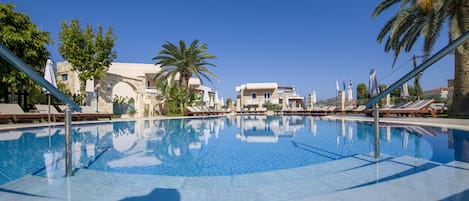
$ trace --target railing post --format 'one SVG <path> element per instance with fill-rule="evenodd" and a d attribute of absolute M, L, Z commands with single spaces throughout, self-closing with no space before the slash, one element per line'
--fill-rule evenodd
<path fill-rule="evenodd" d="M 71 115 L 71 111 L 69 107 L 67 107 L 65 111 L 65 159 L 66 171 L 66 175 L 64 176 L 68 177 L 73 175 L 72 166 L 72 148 L 71 125 L 72 120 Z"/>
<path fill-rule="evenodd" d="M 379 108 L 378 103 L 376 103 L 373 105 L 374 121 L 374 128 L 375 132 L 374 141 L 374 158 L 376 159 L 380 157 L 380 153 L 379 134 Z"/>

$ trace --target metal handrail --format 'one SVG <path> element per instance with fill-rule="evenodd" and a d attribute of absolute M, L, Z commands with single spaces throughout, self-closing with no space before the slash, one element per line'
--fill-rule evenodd
<path fill-rule="evenodd" d="M 3 58 L 17 69 L 24 73 L 42 87 L 46 89 L 54 96 L 71 107 L 74 111 L 80 112 L 81 111 L 81 107 L 71 100 L 55 87 L 41 76 L 24 62 L 23 60 L 18 57 L 12 52 L 2 44 L 0 42 L 0 57 L 2 57 Z"/>
<path fill-rule="evenodd" d="M 60 100 L 64 102 L 68 105 L 67 109 L 65 111 L 65 147 L 65 152 L 66 176 L 68 177 L 73 175 L 72 164 L 72 157 L 71 146 L 72 142 L 71 131 L 71 127 L 72 121 L 70 108 L 80 113 L 81 107 L 71 100 L 55 87 L 41 76 L 24 62 L 23 60 L 18 57 L 12 52 L 2 44 L 0 42 L 0 56 L 3 58 L 17 69 L 23 72 L 38 84 L 49 91 L 53 95 Z"/>
<path fill-rule="evenodd" d="M 431 57 L 427 60 L 411 71 L 394 83 L 389 87 L 382 92 L 377 95 L 373 97 L 365 104 L 367 108 L 371 107 L 372 106 L 385 96 L 401 86 L 403 84 L 417 75 L 448 54 L 455 49 L 469 38 L 469 31 L 466 31 L 466 32 Z"/>

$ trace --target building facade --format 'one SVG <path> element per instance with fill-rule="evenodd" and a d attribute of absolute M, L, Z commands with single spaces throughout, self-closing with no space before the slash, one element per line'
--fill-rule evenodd
<path fill-rule="evenodd" d="M 105 113 L 115 113 L 113 105 L 115 101 L 122 102 L 128 102 L 132 99 L 134 100 L 135 114 L 136 117 L 154 116 L 159 114 L 159 106 L 164 100 L 163 96 L 156 88 L 153 81 L 157 73 L 161 70 L 160 66 L 152 64 L 130 63 L 112 63 L 108 69 L 106 75 L 101 79 L 96 81 L 90 80 L 86 82 L 86 92 L 87 94 L 86 105 L 96 106 L 96 112 Z M 78 77 L 78 72 L 72 71 L 70 63 L 66 62 L 57 62 L 57 82 L 66 85 L 72 94 L 80 94 L 80 83 Z M 197 89 L 212 90 L 208 87 L 202 86 L 200 80 L 192 77 L 189 82 L 189 86 Z"/>
<path fill-rule="evenodd" d="M 423 96 L 426 98 L 446 99 L 448 99 L 449 95 L 449 91 L 447 87 L 438 87 L 440 88 L 436 88 L 428 90 L 423 92 Z"/>
<path fill-rule="evenodd" d="M 265 109 L 264 104 L 268 102 L 272 104 L 281 105 L 283 110 L 289 109 L 300 108 L 304 108 L 304 97 L 302 97 L 295 92 L 295 88 L 292 86 L 280 86 L 276 83 L 247 83 L 236 87 L 236 91 L 238 94 L 236 105 L 238 111 L 250 108 Z"/>

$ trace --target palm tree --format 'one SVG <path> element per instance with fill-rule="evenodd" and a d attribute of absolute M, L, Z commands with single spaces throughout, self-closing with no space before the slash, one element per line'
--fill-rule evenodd
<path fill-rule="evenodd" d="M 469 0 L 382 0 L 375 9 L 372 16 L 376 17 L 386 10 L 397 4 L 400 4 L 398 12 L 387 22 L 378 35 L 377 39 L 380 44 L 386 38 L 385 52 L 394 51 L 394 63 L 402 50 L 409 52 L 412 48 L 419 37 L 423 34 L 423 49 L 424 57 L 428 57 L 445 23 L 449 25 L 449 37 L 453 40 L 461 36 L 464 32 L 469 31 Z M 448 114 L 458 116 L 465 116 L 469 115 L 469 108 L 465 105 L 469 100 L 469 42 L 466 42 L 455 50 L 455 69 L 454 80 L 453 101 Z"/>
<path fill-rule="evenodd" d="M 178 79 L 177 85 L 187 89 L 188 85 L 189 79 L 194 76 L 199 79 L 203 77 L 211 82 L 210 75 L 218 80 L 217 76 L 206 67 L 209 66 L 216 67 L 216 65 L 205 61 L 208 59 L 215 59 L 217 57 L 207 52 L 207 44 L 205 43 L 199 45 L 199 40 L 195 39 L 188 48 L 183 40 L 179 40 L 179 47 L 169 42 L 163 45 L 163 49 L 158 52 L 159 55 L 154 57 L 153 60 L 160 60 L 154 65 L 161 65 L 161 71 L 157 73 L 155 80 L 169 80 L 172 85 Z"/>
<path fill-rule="evenodd" d="M 154 65 L 161 65 L 161 70 L 155 75 L 155 81 L 158 83 L 165 81 L 169 81 L 172 86 L 176 85 L 184 89 L 189 92 L 188 88 L 189 78 L 194 77 L 199 78 L 203 77 L 212 83 L 211 76 L 218 80 L 217 76 L 206 67 L 209 66 L 216 67 L 216 65 L 205 61 L 208 59 L 215 59 L 217 57 L 207 52 L 207 43 L 199 44 L 199 39 L 196 39 L 187 47 L 183 40 L 179 40 L 179 47 L 169 42 L 163 45 L 163 49 L 158 52 L 158 56 L 154 56 L 153 60 L 160 60 Z M 184 102 L 188 101 L 180 101 L 180 110 L 182 115 L 184 108 Z"/>

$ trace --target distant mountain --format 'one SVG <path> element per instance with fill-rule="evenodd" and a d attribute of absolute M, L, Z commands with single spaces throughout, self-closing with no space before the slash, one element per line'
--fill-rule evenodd
<path fill-rule="evenodd" d="M 335 106 L 337 101 L 336 97 L 334 97 L 324 100 L 319 100 L 318 103 L 320 105 L 324 105 Z"/>

